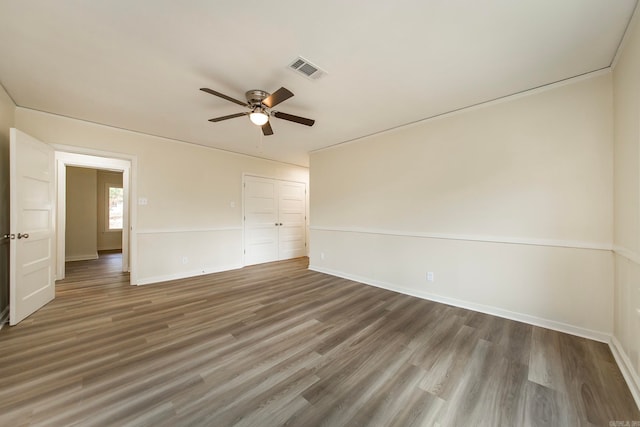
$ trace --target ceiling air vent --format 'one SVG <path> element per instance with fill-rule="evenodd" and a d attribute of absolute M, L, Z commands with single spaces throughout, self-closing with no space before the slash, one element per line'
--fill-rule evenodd
<path fill-rule="evenodd" d="M 289 66 L 289 68 L 306 77 L 313 80 L 317 80 L 326 73 L 326 72 L 316 65 L 301 57 L 297 57 Z"/>

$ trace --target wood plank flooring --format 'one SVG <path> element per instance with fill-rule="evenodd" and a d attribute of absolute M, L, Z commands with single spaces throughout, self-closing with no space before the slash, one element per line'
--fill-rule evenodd
<path fill-rule="evenodd" d="M 609 426 L 611 422 L 640 422 L 639 412 L 606 344 L 441 304 L 426 301 L 307 270 L 307 258 L 262 265 L 189 279 L 138 287 L 128 286 L 128 275 L 120 273 L 120 254 L 102 254 L 100 260 L 67 263 L 67 279 L 58 283 L 55 300 L 17 326 L 0 329 L 0 426 L 105 426 L 503 426 Z"/>

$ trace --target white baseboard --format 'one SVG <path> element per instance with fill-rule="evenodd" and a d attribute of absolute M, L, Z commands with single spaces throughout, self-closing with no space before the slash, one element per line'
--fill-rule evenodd
<path fill-rule="evenodd" d="M 181 279 L 226 271 L 238 269 L 244 267 L 240 264 L 233 264 L 231 265 L 223 266 L 212 268 L 177 273 L 168 275 L 164 275 L 148 277 L 140 279 L 137 281 L 136 285 L 145 285 L 168 281 Z"/>
<path fill-rule="evenodd" d="M 116 245 L 112 247 L 111 246 L 103 247 L 98 248 L 98 252 L 105 251 L 114 251 L 118 250 L 122 251 L 122 245 Z"/>
<path fill-rule="evenodd" d="M 483 313 L 521 322 L 561 332 L 586 338 L 605 343 L 609 343 L 611 336 L 609 333 L 598 331 L 588 329 L 552 320 L 506 310 L 500 308 L 452 298 L 430 293 L 417 291 L 392 284 L 321 267 L 313 265 L 309 265 L 309 269 L 315 271 L 351 280 L 411 296 Z"/>
<path fill-rule="evenodd" d="M 4 325 L 7 324 L 8 324 L 9 318 L 9 306 L 7 306 L 0 314 L 0 331 Z"/>
<path fill-rule="evenodd" d="M 640 378 L 636 372 L 631 361 L 618 340 L 615 336 L 612 336 L 609 345 L 618 366 L 622 373 L 634 399 L 639 409 L 640 409 Z"/>
<path fill-rule="evenodd" d="M 77 255 L 67 256 L 65 258 L 65 262 L 80 261 L 90 260 L 94 260 L 99 258 L 97 251 L 96 253 L 88 254 Z"/>

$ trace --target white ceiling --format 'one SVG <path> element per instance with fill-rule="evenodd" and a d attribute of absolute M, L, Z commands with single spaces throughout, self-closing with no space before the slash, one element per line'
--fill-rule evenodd
<path fill-rule="evenodd" d="M 300 165 L 308 165 L 308 152 L 464 107 L 608 67 L 610 66 L 637 0 L 481 0 L 307 1 L 117 0 L 0 0 L 0 82 L 19 106 L 98 123 Z M 275 135 L 262 138 L 260 129 L 244 117 L 218 123 L 208 122 L 210 118 L 244 111 L 241 107 L 198 90 L 204 86 L 241 100 L 248 89 L 261 89 L 272 92 L 283 85 L 296 95 L 278 106 L 277 110 L 317 120 L 312 128 L 272 118 Z M 329 74 L 313 82 L 286 68 L 299 54 L 323 68 Z"/>

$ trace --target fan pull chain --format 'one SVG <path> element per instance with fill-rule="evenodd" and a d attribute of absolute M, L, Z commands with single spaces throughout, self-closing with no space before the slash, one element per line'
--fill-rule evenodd
<path fill-rule="evenodd" d="M 258 128 L 259 136 L 259 140 L 257 148 L 258 149 L 258 153 L 261 154 L 263 153 L 263 140 L 264 136 L 261 128 L 259 126 Z"/>

